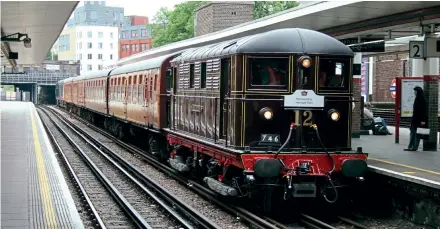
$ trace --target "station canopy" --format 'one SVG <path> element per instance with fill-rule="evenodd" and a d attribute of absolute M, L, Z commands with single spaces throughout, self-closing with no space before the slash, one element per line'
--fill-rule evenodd
<path fill-rule="evenodd" d="M 439 32 L 440 18 L 440 2 L 436 1 L 313 1 L 309 2 L 302 2 L 300 6 L 263 18 L 245 23 L 219 31 L 166 45 L 129 56 L 122 59 L 117 64 L 123 65 L 188 48 L 198 47 L 210 44 L 264 32 L 271 30 L 285 28 L 304 28 L 323 32 L 340 40 L 358 38 L 376 38 L 379 40 L 392 41 L 399 38 L 395 43 L 403 43 L 402 37 L 415 36 L 421 34 L 421 24 L 424 27 L 435 25 L 435 32 Z"/>
<path fill-rule="evenodd" d="M 57 39 L 78 3 L 78 1 L 3 1 L 0 3 L 1 11 L 1 34 L 2 38 L 1 47 L 1 66 L 21 65 L 24 66 L 28 65 L 41 64 Z M 19 38 L 22 40 L 27 37 L 31 39 L 31 47 L 25 47 L 25 42 L 4 42 L 4 37 L 13 38 Z M 18 59 L 9 61 L 8 57 L 10 52 L 18 53 Z"/>

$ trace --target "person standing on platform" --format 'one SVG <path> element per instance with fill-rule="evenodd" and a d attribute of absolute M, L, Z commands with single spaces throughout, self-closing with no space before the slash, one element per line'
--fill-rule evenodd
<path fill-rule="evenodd" d="M 410 130 L 410 139 L 409 143 L 408 148 L 404 149 L 404 151 L 417 151 L 419 147 L 420 142 L 420 138 L 417 134 L 417 128 L 426 126 L 427 120 L 428 120 L 427 113 L 427 103 L 424 94 L 423 89 L 418 86 L 414 88 L 415 95 L 416 95 L 413 106 L 413 112 Z"/>

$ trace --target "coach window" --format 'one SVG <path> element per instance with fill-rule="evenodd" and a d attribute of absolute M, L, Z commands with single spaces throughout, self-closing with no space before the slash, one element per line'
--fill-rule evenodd
<path fill-rule="evenodd" d="M 144 81 L 144 102 L 146 103 L 144 103 L 146 106 L 148 99 L 148 86 L 149 78 L 148 78 L 150 75 L 150 71 L 147 71 L 144 77 L 145 81 L 144 79 L 145 83 Z"/>
<path fill-rule="evenodd" d="M 116 93 L 117 93 L 116 97 L 116 101 L 120 101 L 120 89 L 121 91 L 120 86 L 120 78 L 118 78 L 120 77 L 116 78 Z"/>
<path fill-rule="evenodd" d="M 155 73 L 154 80 L 154 91 L 158 90 L 157 89 L 157 79 L 158 75 L 156 74 Z"/>
<path fill-rule="evenodd" d="M 201 63 L 201 83 L 200 88 L 206 88 L 206 62 L 202 62 L 204 63 Z"/>
<path fill-rule="evenodd" d="M 190 64 L 190 80 L 189 84 L 190 82 L 189 88 L 194 88 L 194 64 Z"/>
<path fill-rule="evenodd" d="M 248 58 L 250 69 L 251 88 L 257 88 L 276 87 L 287 88 L 288 77 L 289 67 L 289 57 L 254 57 L 256 56 Z"/>
<path fill-rule="evenodd" d="M 138 99 L 137 95 L 138 89 L 137 79 L 137 75 L 136 74 L 133 78 L 133 90 L 132 88 L 133 92 L 133 104 L 137 104 L 137 97 Z"/>
<path fill-rule="evenodd" d="M 149 97 L 150 103 L 152 103 L 152 99 L 153 95 L 152 97 L 153 93 L 153 77 L 154 76 L 150 75 L 150 85 L 149 89 L 150 89 Z"/>
<path fill-rule="evenodd" d="M 132 90 L 132 76 L 129 76 L 128 84 L 127 89 L 127 102 L 130 103 L 131 103 L 132 97 L 131 99 L 132 93 L 131 94 Z"/>
<path fill-rule="evenodd" d="M 110 88 L 111 92 L 110 90 L 111 97 L 110 100 L 114 100 L 114 79 L 111 79 L 110 84 L 111 84 Z"/>
<path fill-rule="evenodd" d="M 348 91 L 349 72 L 350 70 L 349 63 L 348 59 L 324 58 L 320 58 L 319 65 L 319 71 L 318 82 L 319 90 L 340 91 Z"/>
<path fill-rule="evenodd" d="M 143 74 L 139 75 L 138 80 L 138 104 L 142 104 L 142 81 L 143 75 L 141 75 Z"/>

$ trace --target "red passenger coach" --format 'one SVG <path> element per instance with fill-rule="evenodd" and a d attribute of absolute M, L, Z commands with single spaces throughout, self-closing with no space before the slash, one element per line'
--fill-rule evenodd
<path fill-rule="evenodd" d="M 72 82 L 73 78 L 68 78 L 63 81 L 63 85 L 64 89 L 63 91 L 64 95 L 63 98 L 65 102 L 69 104 L 73 102 L 72 95 Z"/>
<path fill-rule="evenodd" d="M 107 101 L 106 103 L 107 97 L 107 83 L 108 71 L 101 71 L 86 76 L 84 80 L 85 90 L 85 108 L 99 113 L 107 115 Z"/>

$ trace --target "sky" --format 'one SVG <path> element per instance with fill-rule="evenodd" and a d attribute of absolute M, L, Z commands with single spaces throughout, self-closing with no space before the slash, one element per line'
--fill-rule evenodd
<path fill-rule="evenodd" d="M 147 16 L 151 22 L 153 20 L 154 16 L 159 10 L 162 7 L 166 7 L 172 9 L 174 5 L 184 2 L 183 0 L 148 0 L 150 1 L 144 0 L 106 0 L 106 6 L 112 6 L 123 7 L 125 16 L 135 15 L 140 16 Z M 83 1 L 78 4 L 82 6 Z"/>

